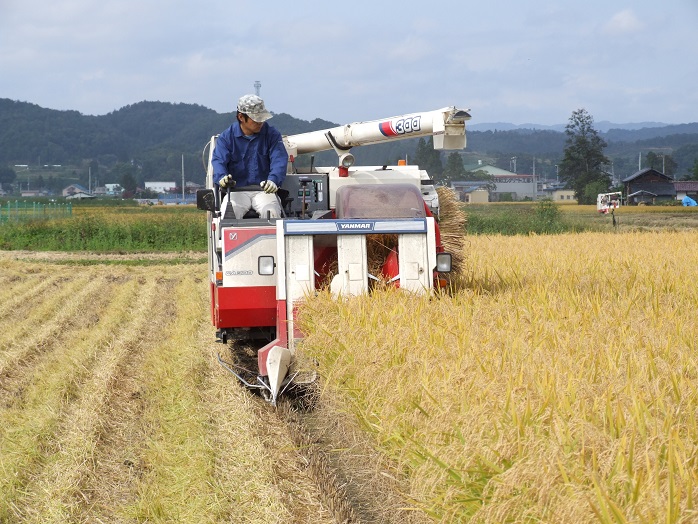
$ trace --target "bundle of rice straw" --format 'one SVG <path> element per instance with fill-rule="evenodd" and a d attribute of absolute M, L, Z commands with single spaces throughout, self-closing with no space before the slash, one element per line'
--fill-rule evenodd
<path fill-rule="evenodd" d="M 465 255 L 467 217 L 462 204 L 459 200 L 456 193 L 453 189 L 441 186 L 437 188 L 437 193 L 439 198 L 440 210 L 438 223 L 440 231 L 441 239 L 444 250 L 452 255 L 452 265 L 451 280 L 462 275 L 465 268 L 466 254 Z"/>

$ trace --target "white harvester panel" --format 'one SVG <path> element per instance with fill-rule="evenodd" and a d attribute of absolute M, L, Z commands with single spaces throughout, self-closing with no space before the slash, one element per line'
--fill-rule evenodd
<path fill-rule="evenodd" d="M 313 292 L 314 288 L 313 243 L 313 237 L 309 235 L 307 236 L 290 236 L 285 238 L 286 250 L 286 259 L 285 263 L 286 279 L 286 295 L 287 299 L 296 299 L 301 298 L 305 295 Z"/>
<path fill-rule="evenodd" d="M 294 351 L 296 339 L 295 320 L 294 311 L 297 307 L 299 301 L 313 293 L 315 288 L 315 277 L 313 247 L 313 235 L 305 236 L 286 236 L 283 242 L 285 246 L 285 259 L 284 263 L 285 281 L 284 286 L 285 292 L 289 350 Z"/>
<path fill-rule="evenodd" d="M 337 294 L 348 295 L 358 295 L 368 291 L 368 273 L 366 239 L 366 235 L 341 235 L 337 239 L 338 273 L 332 283 L 332 291 Z"/>
<path fill-rule="evenodd" d="M 400 288 L 405 290 L 417 292 L 422 292 L 431 288 L 431 283 L 433 276 L 428 265 L 428 250 L 424 235 L 399 235 L 398 238 L 399 245 L 398 254 L 400 273 Z"/>
<path fill-rule="evenodd" d="M 272 275 L 260 275 L 258 270 L 259 256 L 276 256 L 276 232 L 275 227 L 265 226 L 261 227 L 236 227 L 224 228 L 221 233 L 223 249 L 223 287 L 243 287 L 276 286 L 276 278 Z"/>

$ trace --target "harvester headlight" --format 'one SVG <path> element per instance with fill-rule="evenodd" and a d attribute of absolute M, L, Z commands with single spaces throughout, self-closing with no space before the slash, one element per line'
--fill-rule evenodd
<path fill-rule="evenodd" d="M 274 256 L 260 256 L 258 259 L 258 273 L 261 275 L 273 275 L 275 267 Z"/>
<path fill-rule="evenodd" d="M 452 269 L 452 257 L 450 253 L 437 253 L 436 258 L 436 270 L 439 272 L 450 272 Z"/>
<path fill-rule="evenodd" d="M 340 167 L 350 168 L 354 163 L 355 161 L 353 154 L 349 153 L 343 153 L 339 158 L 339 163 Z"/>

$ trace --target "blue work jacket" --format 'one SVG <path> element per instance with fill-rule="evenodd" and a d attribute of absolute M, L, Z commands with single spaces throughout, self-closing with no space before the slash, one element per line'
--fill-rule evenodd
<path fill-rule="evenodd" d="M 280 132 L 265 122 L 259 133 L 245 136 L 240 128 L 240 124 L 236 121 L 218 136 L 212 157 L 213 175 L 213 180 L 216 185 L 222 177 L 228 174 L 232 175 L 238 187 L 257 184 L 268 179 L 280 186 L 285 179 L 288 157 Z"/>

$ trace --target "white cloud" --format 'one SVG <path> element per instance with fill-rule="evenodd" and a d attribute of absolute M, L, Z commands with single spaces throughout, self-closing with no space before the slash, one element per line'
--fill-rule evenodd
<path fill-rule="evenodd" d="M 626 9 L 613 15 L 609 21 L 604 25 L 604 31 L 609 34 L 628 33 L 635 33 L 644 29 L 645 25 L 631 9 Z"/>

